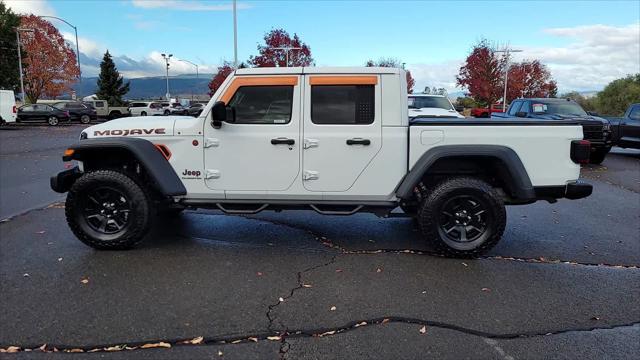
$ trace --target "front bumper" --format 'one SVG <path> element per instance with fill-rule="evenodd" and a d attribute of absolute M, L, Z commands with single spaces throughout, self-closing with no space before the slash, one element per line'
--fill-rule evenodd
<path fill-rule="evenodd" d="M 71 187 L 77 178 L 81 176 L 82 174 L 77 166 L 75 167 L 61 172 L 55 175 L 50 178 L 50 183 L 51 189 L 59 193 L 64 193 L 68 191 Z"/>
<path fill-rule="evenodd" d="M 537 200 L 544 200 L 553 201 L 557 199 L 564 198 L 573 200 L 587 197 L 593 193 L 593 186 L 580 180 L 571 182 L 564 186 L 551 186 L 535 187 L 535 192 Z"/>

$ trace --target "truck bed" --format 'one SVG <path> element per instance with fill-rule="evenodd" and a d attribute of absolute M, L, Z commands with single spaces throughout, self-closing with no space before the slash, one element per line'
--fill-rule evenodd
<path fill-rule="evenodd" d="M 503 117 L 481 118 L 466 118 L 462 119 L 448 118 L 425 118 L 418 117 L 410 119 L 410 126 L 420 126 L 443 125 L 454 126 L 458 125 L 471 126 L 488 126 L 503 125 L 526 126 L 556 126 L 579 125 L 581 124 L 575 120 L 569 119 L 558 120 L 548 119 L 514 118 L 507 116 Z"/>

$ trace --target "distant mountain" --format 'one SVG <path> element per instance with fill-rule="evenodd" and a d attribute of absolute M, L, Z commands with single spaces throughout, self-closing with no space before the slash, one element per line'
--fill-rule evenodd
<path fill-rule="evenodd" d="M 214 74 L 199 74 L 197 78 L 195 74 L 185 74 L 169 77 L 169 89 L 172 96 L 188 97 L 192 95 L 205 95 L 209 92 L 208 84 Z M 130 90 L 124 99 L 145 99 L 164 98 L 166 91 L 166 78 L 162 76 L 150 77 L 124 79 L 130 82 Z M 76 88 L 76 92 L 82 97 L 94 94 L 97 90 L 97 77 L 89 77 L 87 78 L 82 78 L 82 82 L 79 88 Z"/>

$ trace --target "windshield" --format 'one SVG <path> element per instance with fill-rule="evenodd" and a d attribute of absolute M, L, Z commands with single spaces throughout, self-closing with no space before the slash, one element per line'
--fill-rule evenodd
<path fill-rule="evenodd" d="M 588 115 L 577 103 L 569 101 L 538 101 L 531 103 L 532 109 L 534 113 L 558 114 L 559 115 Z"/>
<path fill-rule="evenodd" d="M 439 108 L 447 110 L 454 110 L 451 104 L 448 99 L 444 97 L 430 96 L 415 96 L 408 98 L 409 108 Z"/>

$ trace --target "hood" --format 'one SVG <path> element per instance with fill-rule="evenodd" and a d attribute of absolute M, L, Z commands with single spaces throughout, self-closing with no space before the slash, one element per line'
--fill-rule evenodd
<path fill-rule="evenodd" d="M 181 116 L 141 116 L 137 117 L 132 117 L 120 118 L 89 127 L 83 131 L 87 134 L 87 138 L 97 138 L 122 136 L 145 137 L 170 136 L 174 134 L 174 122 Z"/>
<path fill-rule="evenodd" d="M 573 115 L 551 114 L 536 114 L 533 118 L 556 120 L 568 120 L 575 121 L 583 125 L 603 125 L 609 122 L 605 119 L 589 115 Z"/>
<path fill-rule="evenodd" d="M 455 110 L 449 110 L 438 108 L 429 107 L 427 108 L 413 109 L 409 109 L 409 116 L 412 117 L 422 116 L 423 117 L 447 117 L 464 118 L 464 116 L 460 114 Z"/>

